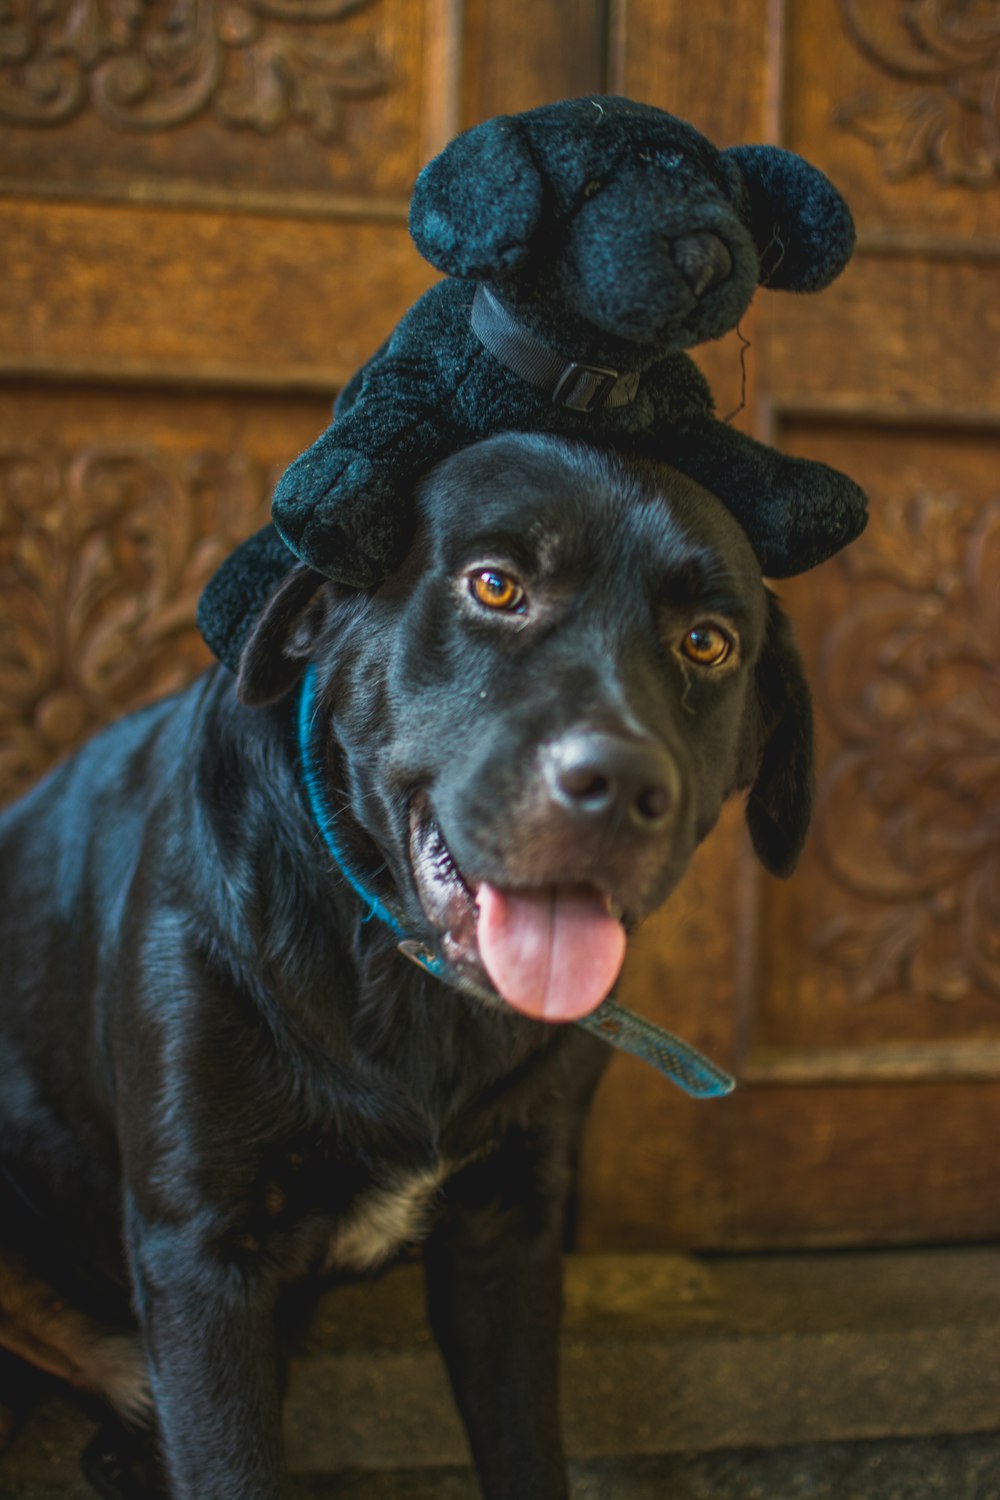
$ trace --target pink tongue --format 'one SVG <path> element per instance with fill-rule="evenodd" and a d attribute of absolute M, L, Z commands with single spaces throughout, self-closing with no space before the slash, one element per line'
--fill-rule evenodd
<path fill-rule="evenodd" d="M 483 965 L 499 994 L 515 1008 L 537 1019 L 560 1022 L 574 1020 L 594 1010 L 607 997 L 622 967 L 627 942 L 622 925 L 609 914 L 596 890 L 580 887 L 550 887 L 537 891 L 505 892 L 484 883 L 478 889 L 478 946 Z"/>

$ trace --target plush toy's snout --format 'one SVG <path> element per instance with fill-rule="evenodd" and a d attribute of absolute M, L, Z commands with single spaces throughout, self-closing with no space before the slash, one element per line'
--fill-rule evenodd
<path fill-rule="evenodd" d="M 675 264 L 688 284 L 694 296 L 698 299 L 710 288 L 726 280 L 733 269 L 733 259 L 723 240 L 710 231 L 700 231 L 671 241 L 671 253 Z"/>
<path fill-rule="evenodd" d="M 693 185 L 687 172 L 666 173 L 657 163 L 638 160 L 585 199 L 566 226 L 563 255 L 556 257 L 544 282 L 548 300 L 552 276 L 561 281 L 573 315 L 602 333 L 643 345 L 664 343 L 681 349 L 723 334 L 738 321 L 751 300 L 758 279 L 759 263 L 754 242 L 726 198 L 703 182 Z M 513 298 L 525 306 L 513 287 Z"/>

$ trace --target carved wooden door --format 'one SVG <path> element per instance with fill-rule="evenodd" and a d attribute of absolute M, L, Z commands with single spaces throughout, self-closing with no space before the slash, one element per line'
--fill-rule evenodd
<path fill-rule="evenodd" d="M 755 433 L 848 470 L 870 489 L 875 520 L 851 556 L 781 590 L 798 622 L 818 691 L 822 756 L 816 834 L 800 873 L 784 888 L 753 872 L 735 808 L 700 856 L 682 895 L 645 933 L 630 961 L 626 999 L 731 1064 L 742 1086 L 730 1101 L 693 1105 L 637 1063 L 617 1061 L 599 1100 L 583 1163 L 578 1217 L 581 1244 L 744 1246 L 982 1237 L 1000 1229 L 995 1176 L 1000 1111 L 1000 953 L 997 946 L 998 542 L 996 288 L 1000 217 L 994 121 L 987 112 L 1000 56 L 996 0 L 909 7 L 901 0 L 747 0 L 628 0 L 58 0 L 0 2 L 0 571 L 0 783 L 9 797 L 109 718 L 190 678 L 208 659 L 191 622 L 198 592 L 219 559 L 265 515 L 273 475 L 327 423 L 331 396 L 432 278 L 405 233 L 406 200 L 419 165 L 461 126 L 500 111 L 600 89 L 633 94 L 688 117 L 719 143 L 768 138 L 798 149 L 832 173 L 855 206 L 862 238 L 855 265 L 822 298 L 760 297 L 743 327 L 752 344 L 745 392 L 735 337 L 703 353 L 721 408 Z"/>
<path fill-rule="evenodd" d="M 616 53 L 612 87 L 670 105 L 722 141 L 763 138 L 794 148 L 829 172 L 851 202 L 859 228 L 858 254 L 842 278 L 817 298 L 759 294 L 743 329 L 752 342 L 746 419 L 758 435 L 852 473 L 869 491 L 873 516 L 866 536 L 840 560 L 779 589 L 799 627 L 817 697 L 820 757 L 817 814 L 809 851 L 787 886 L 753 871 L 737 818 L 708 846 L 678 905 L 648 935 L 632 975 L 632 1000 L 731 1062 L 741 1088 L 719 1105 L 690 1105 L 635 1069 L 621 1068 L 601 1099 L 590 1142 L 583 1239 L 594 1244 L 611 1221 L 624 1241 L 644 1245 L 653 1233 L 675 1242 L 734 1247 L 979 1238 L 1000 1232 L 1000 672 L 1000 361 L 1000 167 L 994 106 L 1000 57 L 1000 6 L 959 0 L 815 0 L 687 7 L 632 0 Z M 739 401 L 737 349 L 728 339 L 706 360 L 723 413 Z"/>

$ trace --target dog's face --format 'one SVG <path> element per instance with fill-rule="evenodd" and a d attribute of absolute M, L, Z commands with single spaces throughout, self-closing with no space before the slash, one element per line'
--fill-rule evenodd
<path fill-rule="evenodd" d="M 670 894 L 731 791 L 751 785 L 748 816 L 757 851 L 770 869 L 786 874 L 796 859 L 808 823 L 811 727 L 808 694 L 794 647 L 745 537 L 721 503 L 673 470 L 638 467 L 551 439 L 506 436 L 473 446 L 441 463 L 421 487 L 419 537 L 403 567 L 374 593 L 351 592 L 300 570 L 290 576 L 261 619 L 243 657 L 239 690 L 247 703 L 270 701 L 290 686 L 306 659 L 314 661 L 328 744 L 330 798 L 369 869 L 382 863 L 414 934 L 430 937 L 459 974 L 492 987 L 527 1013 L 565 1020 L 593 1008 L 610 989 L 623 955 L 625 934 Z"/>

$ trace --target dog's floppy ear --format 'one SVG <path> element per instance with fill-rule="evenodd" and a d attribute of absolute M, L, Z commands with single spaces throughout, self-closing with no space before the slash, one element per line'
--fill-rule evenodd
<path fill-rule="evenodd" d="M 277 701 L 291 688 L 301 673 L 310 648 L 325 617 L 319 590 L 325 579 L 312 569 L 299 565 L 286 574 L 253 625 L 239 658 L 236 689 L 240 701 L 254 708 Z"/>
<path fill-rule="evenodd" d="M 792 873 L 803 848 L 811 817 L 813 797 L 813 720 L 811 696 L 802 661 L 788 622 L 773 596 L 769 600 L 770 617 L 765 644 L 755 669 L 755 699 L 750 712 L 756 723 L 750 733 L 757 767 L 748 766 L 746 818 L 754 850 L 768 872 L 785 878 Z"/>
<path fill-rule="evenodd" d="M 540 221 L 543 203 L 543 182 L 526 145 L 519 124 L 510 117 L 496 117 L 460 135 L 424 168 L 417 180 L 411 200 L 409 224 L 411 234 L 421 254 L 447 275 L 485 280 L 502 278 L 524 263 L 529 252 L 529 243 Z"/>
<path fill-rule="evenodd" d="M 739 168 L 750 199 L 749 227 L 760 256 L 759 282 L 771 289 L 805 292 L 820 291 L 844 269 L 853 251 L 856 236 L 853 220 L 845 201 L 824 173 L 794 153 L 771 145 L 750 145 L 730 148 L 719 155 Z"/>

